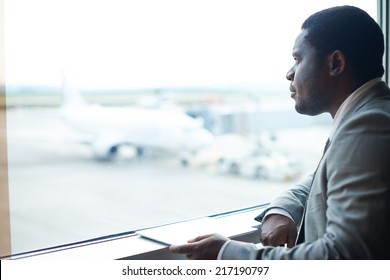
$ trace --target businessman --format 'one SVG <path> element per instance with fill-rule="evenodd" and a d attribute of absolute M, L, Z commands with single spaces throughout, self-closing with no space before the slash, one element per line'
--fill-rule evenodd
<path fill-rule="evenodd" d="M 271 203 L 267 209 L 256 218 L 262 225 L 260 231 L 260 241 L 264 246 L 260 249 L 253 244 L 231 240 L 218 234 L 211 234 L 197 237 L 185 244 L 170 246 L 171 252 L 185 254 L 191 259 L 390 259 L 390 90 L 382 80 L 384 72 L 383 65 L 384 41 L 383 34 L 378 24 L 363 10 L 350 6 L 340 6 L 317 12 L 308 18 L 303 24 L 294 44 L 292 55 L 295 63 L 287 73 L 287 78 L 290 82 L 291 97 L 295 100 L 295 108 L 298 113 L 309 115 L 317 115 L 325 112 L 330 113 L 333 119 L 333 125 L 321 159 L 314 173 Z"/>

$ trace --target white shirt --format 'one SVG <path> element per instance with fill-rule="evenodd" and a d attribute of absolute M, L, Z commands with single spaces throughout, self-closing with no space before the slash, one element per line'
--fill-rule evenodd
<path fill-rule="evenodd" d="M 335 115 L 329 137 L 330 142 L 334 135 L 342 120 L 351 108 L 367 93 L 368 89 L 372 87 L 378 83 L 383 79 L 379 77 L 371 80 L 367 82 L 360 87 L 351 94 L 341 105 L 337 111 Z M 274 208 L 269 210 L 266 214 L 263 219 L 264 219 L 269 215 L 274 214 L 278 214 L 286 216 L 293 220 L 292 216 L 285 210 L 281 208 Z M 220 260 L 222 256 L 224 250 L 230 241 L 226 241 L 221 248 L 218 255 L 218 260 Z"/>

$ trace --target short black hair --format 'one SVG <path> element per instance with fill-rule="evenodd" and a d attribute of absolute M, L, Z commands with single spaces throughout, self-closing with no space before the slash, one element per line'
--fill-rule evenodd
<path fill-rule="evenodd" d="M 384 73 L 383 63 L 384 45 L 384 40 L 383 33 L 380 27 L 370 15 L 361 9 L 351 6 L 339 6 L 320 11 L 307 18 L 301 28 L 307 30 L 306 42 L 314 46 L 320 55 L 326 55 L 331 53 L 336 50 L 342 51 L 346 57 L 347 61 L 355 67 L 356 74 L 361 81 L 364 82 L 377 77 L 382 77 Z"/>

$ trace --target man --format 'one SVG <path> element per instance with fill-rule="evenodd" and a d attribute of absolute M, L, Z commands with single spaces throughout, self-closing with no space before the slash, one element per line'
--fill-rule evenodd
<path fill-rule="evenodd" d="M 352 6 L 342 6 L 328 9 L 315 13 L 304 22 L 293 49 L 294 66 L 287 72 L 287 78 L 290 82 L 291 97 L 295 100 L 296 111 L 303 114 L 317 115 L 327 111 L 335 120 L 322 158 L 315 172 L 299 184 L 271 203 L 267 209 L 257 219 L 263 223 L 260 232 L 260 240 L 264 247 L 259 248 L 252 244 L 230 240 L 218 234 L 199 236 L 187 244 L 170 247 L 171 252 L 186 254 L 189 259 L 294 259 L 390 259 L 390 91 L 387 85 L 380 80 L 384 73 L 382 62 L 384 47 L 383 35 L 379 26 L 366 12 Z"/>

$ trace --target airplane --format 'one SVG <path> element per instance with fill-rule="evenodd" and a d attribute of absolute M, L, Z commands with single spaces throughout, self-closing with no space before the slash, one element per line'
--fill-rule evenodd
<path fill-rule="evenodd" d="M 91 146 L 95 156 L 101 160 L 110 160 L 118 153 L 118 149 L 123 145 L 130 145 L 136 148 L 137 156 L 144 156 L 145 149 L 158 148 L 173 151 L 181 151 L 186 150 L 193 151 L 205 145 L 208 145 L 214 138 L 212 133 L 203 126 L 200 120 L 191 117 L 181 110 L 129 107 L 114 107 L 88 103 L 81 95 L 79 91 L 64 79 L 62 91 L 63 91 L 60 111 L 64 119 L 75 128 L 81 132 L 88 133 L 92 136 Z"/>

